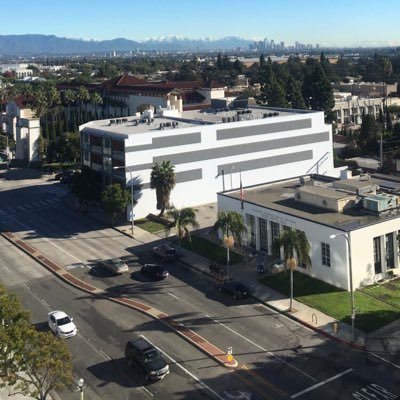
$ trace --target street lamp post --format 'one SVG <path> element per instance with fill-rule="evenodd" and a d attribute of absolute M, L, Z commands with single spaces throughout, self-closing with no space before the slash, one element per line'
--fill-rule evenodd
<path fill-rule="evenodd" d="M 78 381 L 78 386 L 80 393 L 80 400 L 84 400 L 84 395 L 83 391 L 84 387 L 84 379 L 82 378 L 81 377 Z"/>
<path fill-rule="evenodd" d="M 293 310 L 293 272 L 295 269 L 297 265 L 297 260 L 292 255 L 287 261 L 287 266 L 289 267 L 290 271 L 290 299 L 289 312 L 292 312 Z"/>
<path fill-rule="evenodd" d="M 355 343 L 355 310 L 354 293 L 353 286 L 352 267 L 351 250 L 350 239 L 348 235 L 344 233 L 339 233 L 335 234 L 331 234 L 329 238 L 333 239 L 339 236 L 343 236 L 346 240 L 348 248 L 349 271 L 349 277 L 350 283 L 349 281 L 351 300 L 351 331 L 352 329 L 351 337 L 351 341 Z"/>
<path fill-rule="evenodd" d="M 130 187 L 131 185 L 131 230 L 132 236 L 134 233 L 134 221 L 133 208 L 134 204 L 133 191 L 133 176 L 132 172 L 129 167 L 125 166 L 114 166 L 113 169 L 124 169 L 128 170 L 130 174 L 131 183 Z"/>

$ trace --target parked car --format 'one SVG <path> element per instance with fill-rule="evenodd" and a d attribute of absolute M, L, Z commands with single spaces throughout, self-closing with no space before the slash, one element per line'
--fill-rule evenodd
<path fill-rule="evenodd" d="M 119 275 L 124 273 L 125 272 L 129 272 L 129 270 L 128 266 L 122 259 L 118 258 L 113 258 L 111 259 L 105 260 L 101 262 L 102 267 L 103 267 L 111 272 L 115 275 Z"/>
<path fill-rule="evenodd" d="M 48 324 L 53 333 L 62 338 L 67 338 L 75 336 L 77 332 L 77 328 L 73 322 L 73 318 L 70 318 L 65 312 L 58 310 L 48 313 Z"/>
<path fill-rule="evenodd" d="M 226 292 L 232 295 L 234 299 L 239 299 L 248 297 L 250 294 L 248 288 L 240 282 L 239 281 L 229 280 L 225 280 L 227 281 L 222 281 L 218 286 L 218 290 L 221 292 Z"/>
<path fill-rule="evenodd" d="M 160 259 L 164 261 L 170 261 L 176 259 L 177 256 L 176 249 L 166 244 L 164 244 L 153 248 L 152 251 L 153 256 Z"/>
<path fill-rule="evenodd" d="M 145 274 L 150 275 L 153 279 L 158 280 L 162 280 L 168 277 L 169 273 L 162 265 L 158 264 L 144 264 L 141 269 L 141 272 Z"/>
<path fill-rule="evenodd" d="M 136 339 L 128 341 L 125 347 L 125 356 L 130 367 L 134 366 L 144 372 L 147 380 L 153 380 L 153 381 L 161 379 L 169 373 L 169 366 L 158 350 L 144 338 L 141 337 Z"/>
<path fill-rule="evenodd" d="M 72 178 L 75 173 L 75 171 L 73 170 L 64 170 L 56 173 L 54 179 L 56 180 L 60 180 L 65 179 L 69 177 L 71 177 Z"/>

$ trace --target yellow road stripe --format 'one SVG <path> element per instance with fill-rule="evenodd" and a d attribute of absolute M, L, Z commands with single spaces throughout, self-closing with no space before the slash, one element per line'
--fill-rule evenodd
<path fill-rule="evenodd" d="M 231 372 L 233 373 L 241 380 L 247 385 L 252 388 L 257 392 L 263 397 L 268 400 L 275 400 L 272 398 L 267 394 L 259 387 L 255 385 L 249 380 L 240 374 L 238 370 L 235 370 Z"/>
<path fill-rule="evenodd" d="M 268 381 L 263 378 L 255 372 L 251 370 L 250 370 L 245 364 L 240 367 L 244 370 L 249 374 L 250 374 L 255 377 L 255 379 L 264 384 L 281 395 L 285 397 L 288 393 L 285 392 Z"/>

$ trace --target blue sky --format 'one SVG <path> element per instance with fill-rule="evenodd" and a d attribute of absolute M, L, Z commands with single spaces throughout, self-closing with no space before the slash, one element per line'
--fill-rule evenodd
<path fill-rule="evenodd" d="M 373 1 L 369 0 L 200 0 L 153 0 L 149 1 L 127 0 L 115 0 L 108 2 L 97 0 L 43 0 L 39 2 L 27 2 L 13 11 L 13 6 L 6 12 L 7 18 L 2 18 L 0 26 L 0 34 L 53 34 L 61 37 L 102 40 L 120 37 L 140 41 L 153 37 L 160 37 L 175 35 L 196 39 L 208 37 L 215 39 L 227 36 L 236 36 L 260 40 L 266 37 L 277 42 L 284 41 L 288 46 L 296 42 L 336 46 L 364 45 L 362 46 L 400 45 L 400 0 Z"/>

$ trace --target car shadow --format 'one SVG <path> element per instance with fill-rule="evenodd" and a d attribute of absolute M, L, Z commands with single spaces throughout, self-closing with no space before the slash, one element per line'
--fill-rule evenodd
<path fill-rule="evenodd" d="M 124 357 L 122 357 L 98 363 L 88 367 L 87 370 L 103 383 L 98 384 L 99 387 L 105 386 L 110 383 L 114 383 L 122 387 L 129 388 L 144 386 L 149 383 L 146 380 L 144 375 L 140 371 L 130 367 Z"/>

